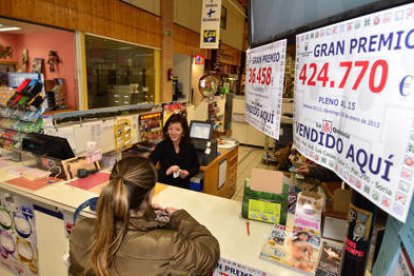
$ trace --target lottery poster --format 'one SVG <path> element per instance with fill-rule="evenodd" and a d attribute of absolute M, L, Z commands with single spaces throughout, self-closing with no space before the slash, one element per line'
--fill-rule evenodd
<path fill-rule="evenodd" d="M 139 115 L 139 130 L 140 136 L 142 141 L 158 141 L 162 140 L 163 136 L 162 129 L 162 116 L 161 112 L 149 112 L 151 113 L 147 113 Z"/>
<path fill-rule="evenodd" d="M 296 36 L 295 107 L 294 139 L 298 150 L 308 158 L 334 171 L 349 185 L 398 220 L 405 222 L 413 193 L 414 173 L 414 75 L 413 69 L 414 59 L 414 4 L 408 4 L 310 31 Z"/>
<path fill-rule="evenodd" d="M 245 88 L 246 110 L 246 121 L 260 131 L 278 140 L 280 126 L 283 89 L 285 66 L 286 48 L 287 40 L 281 40 L 269 44 L 247 50 L 246 57 L 246 83 Z"/>

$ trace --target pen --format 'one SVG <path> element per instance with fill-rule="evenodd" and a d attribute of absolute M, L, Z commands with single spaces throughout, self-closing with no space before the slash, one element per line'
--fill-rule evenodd
<path fill-rule="evenodd" d="M 250 226 L 249 221 L 246 221 L 246 227 L 247 235 L 250 236 Z"/>

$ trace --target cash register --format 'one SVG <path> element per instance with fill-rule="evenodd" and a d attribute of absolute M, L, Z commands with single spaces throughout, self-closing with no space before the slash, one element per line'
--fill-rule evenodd
<path fill-rule="evenodd" d="M 200 165 L 205 166 L 215 159 L 217 155 L 217 140 L 213 138 L 213 134 L 214 124 L 208 121 L 199 121 L 193 120 L 190 124 L 190 137 L 197 151 L 198 160 Z"/>

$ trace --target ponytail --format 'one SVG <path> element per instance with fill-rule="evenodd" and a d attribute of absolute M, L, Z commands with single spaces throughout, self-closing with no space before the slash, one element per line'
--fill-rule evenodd
<path fill-rule="evenodd" d="M 91 246 L 91 253 L 89 261 L 93 269 L 97 275 L 107 276 L 109 275 L 108 270 L 112 263 L 116 253 L 120 246 L 122 241 L 126 234 L 128 225 L 129 215 L 129 210 L 128 193 L 125 187 L 123 178 L 116 178 L 111 180 L 109 185 L 104 188 L 98 201 L 97 210 L 97 220 L 94 240 Z M 120 231 L 116 228 L 119 224 L 121 227 Z"/>
<path fill-rule="evenodd" d="M 140 157 L 128 157 L 116 163 L 112 170 L 109 184 L 104 187 L 98 200 L 97 207 L 96 221 L 94 238 L 90 248 L 89 266 L 95 273 L 100 276 L 110 276 L 108 271 L 114 261 L 115 256 L 120 247 L 123 240 L 127 233 L 130 215 L 130 210 L 138 210 L 142 203 L 147 197 L 149 192 L 155 185 L 157 175 L 154 167 L 148 159 Z"/>

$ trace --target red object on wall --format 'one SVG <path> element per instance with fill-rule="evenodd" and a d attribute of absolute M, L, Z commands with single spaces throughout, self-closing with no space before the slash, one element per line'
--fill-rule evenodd
<path fill-rule="evenodd" d="M 168 68 L 167 75 L 167 80 L 172 80 L 173 78 L 173 70 L 171 67 L 169 70 Z"/>
<path fill-rule="evenodd" d="M 205 61 L 205 57 L 203 55 L 199 54 L 198 54 L 194 56 L 194 63 L 197 65 L 203 65 Z"/>

